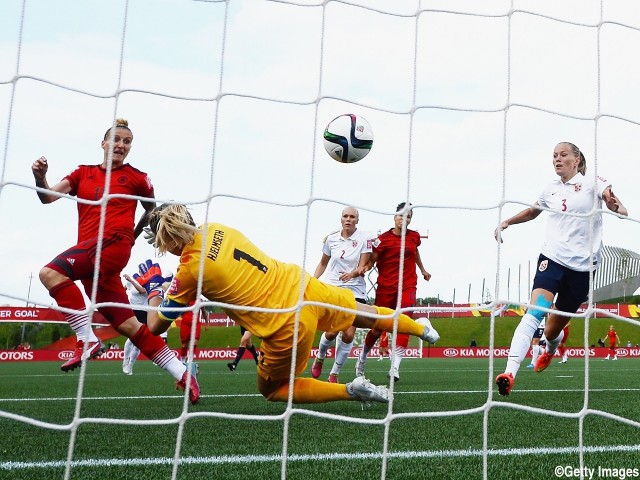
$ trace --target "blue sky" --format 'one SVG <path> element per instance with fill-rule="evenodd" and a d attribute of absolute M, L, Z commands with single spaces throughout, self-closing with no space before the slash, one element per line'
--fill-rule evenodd
<path fill-rule="evenodd" d="M 205 221 L 205 203 L 209 200 L 209 219 L 238 227 L 266 252 L 281 260 L 302 264 L 312 273 L 321 255 L 321 238 L 338 228 L 342 206 L 352 204 L 361 210 L 360 229 L 375 231 L 390 229 L 395 204 L 408 198 L 416 207 L 412 226 L 430 234 L 420 250 L 433 281 L 419 283 L 419 296 L 434 296 L 466 302 L 471 283 L 471 301 L 480 301 L 482 280 L 491 293 L 505 299 L 526 301 L 528 263 L 538 257 L 546 218 L 508 229 L 500 251 L 492 236 L 500 214 L 507 218 L 535 200 L 554 175 L 550 157 L 557 141 L 572 141 L 586 153 L 589 169 L 607 177 L 632 214 L 629 222 L 605 215 L 605 243 L 639 251 L 636 138 L 640 135 L 640 57 L 640 6 L 634 0 L 528 1 L 400 1 L 316 2 L 149 0 L 111 1 L 81 0 L 28 0 L 23 14 L 23 1 L 5 0 L 0 4 L 0 224 L 2 228 L 0 303 L 23 305 L 29 292 L 30 300 L 46 306 L 52 301 L 37 279 L 39 268 L 76 240 L 75 202 L 65 199 L 42 206 L 32 188 L 31 162 L 43 154 L 50 160 L 49 181 L 53 184 L 81 163 L 101 163 L 100 140 L 115 116 L 127 118 L 136 138 L 128 161 L 151 176 L 159 199 L 189 202 L 197 219 Z M 372 153 L 357 164 L 341 165 L 323 151 L 321 134 L 327 122 L 341 113 L 359 113 L 371 123 L 375 136 Z M 140 239 L 134 249 L 128 272 L 155 251 Z M 166 270 L 175 270 L 176 258 L 159 259 Z M 519 267 L 522 275 L 520 291 L 515 286 Z M 506 284 L 508 268 L 512 270 L 509 290 Z"/>

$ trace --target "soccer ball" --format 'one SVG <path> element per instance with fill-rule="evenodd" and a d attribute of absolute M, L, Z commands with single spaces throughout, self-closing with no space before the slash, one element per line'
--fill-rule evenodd
<path fill-rule="evenodd" d="M 371 150 L 373 142 L 373 132 L 371 126 L 363 117 L 352 114 L 343 114 L 333 119 L 326 127 L 323 135 L 325 148 L 328 154 L 335 160 L 342 163 L 353 163 L 358 161 L 365 157 Z"/>

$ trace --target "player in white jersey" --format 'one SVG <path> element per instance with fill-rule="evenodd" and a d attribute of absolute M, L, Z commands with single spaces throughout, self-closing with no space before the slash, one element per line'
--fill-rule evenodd
<path fill-rule="evenodd" d="M 546 343 L 545 339 L 543 341 L 545 324 L 545 319 L 543 319 L 534 333 L 531 343 L 532 358 L 531 363 L 526 367 L 533 369 L 538 358 Z"/>
<path fill-rule="evenodd" d="M 127 281 L 125 287 L 127 291 L 129 302 L 136 317 L 141 323 L 146 324 L 147 320 L 147 311 L 136 308 L 147 305 L 147 292 L 136 280 L 127 274 L 123 274 L 123 278 Z M 140 351 L 128 337 L 123 347 L 123 360 L 122 371 L 127 375 L 133 375 L 133 367 L 138 358 Z M 167 342 L 167 331 L 160 336 Z"/>
<path fill-rule="evenodd" d="M 602 242 L 602 203 L 603 199 L 608 209 L 620 215 L 628 215 L 627 210 L 613 193 L 610 182 L 599 176 L 586 175 L 586 159 L 578 147 L 568 142 L 561 142 L 554 148 L 553 165 L 558 178 L 546 187 L 535 204 L 501 223 L 494 233 L 496 240 L 502 241 L 501 232 L 511 225 L 527 222 L 537 218 L 544 208 L 550 212 L 545 240 L 539 258 L 531 296 L 530 305 L 514 333 L 505 372 L 497 376 L 496 384 L 501 395 L 509 395 L 521 363 L 529 348 L 533 335 L 544 316 L 548 313 L 544 334 L 547 342 L 545 352 L 539 356 L 534 366 L 535 372 L 541 372 L 550 364 L 554 354 L 563 338 L 563 329 L 571 318 L 555 312 L 575 313 L 588 296 L 590 271 L 599 265 Z"/>
<path fill-rule="evenodd" d="M 325 282 L 329 284 L 350 289 L 353 293 L 357 302 L 366 303 L 366 286 L 364 276 L 365 268 L 372 253 L 372 235 L 357 229 L 359 218 L 359 211 L 351 206 L 342 210 L 341 219 L 342 229 L 329 235 L 324 240 L 321 259 L 313 275 L 318 278 L 325 273 Z M 342 332 L 341 338 L 337 343 L 334 363 L 328 378 L 328 382 L 339 383 L 338 376 L 342 367 L 348 358 L 353 344 L 356 327 L 352 326 Z M 323 363 L 328 350 L 333 344 L 339 332 L 324 332 L 321 337 L 318 352 L 311 369 L 312 377 L 317 378 L 321 375 Z"/>

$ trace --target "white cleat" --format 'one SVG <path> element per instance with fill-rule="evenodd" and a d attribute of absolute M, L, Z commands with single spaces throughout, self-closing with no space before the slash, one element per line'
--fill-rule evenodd
<path fill-rule="evenodd" d="M 358 357 L 355 368 L 355 373 L 356 377 L 362 377 L 364 376 L 365 366 L 365 361 L 363 361 L 359 358 Z"/>
<path fill-rule="evenodd" d="M 123 362 L 122 369 L 123 373 L 127 375 L 132 375 L 132 368 L 129 362 L 128 362 L 126 358 Z"/>
<path fill-rule="evenodd" d="M 429 319 L 425 318 L 420 318 L 422 319 L 417 320 L 418 323 L 424 326 L 424 331 L 420 338 L 425 341 L 432 344 L 436 343 L 439 340 L 440 336 L 439 334 L 432 325 Z"/>
<path fill-rule="evenodd" d="M 372 402 L 389 403 L 389 392 L 387 386 L 377 386 L 373 384 L 363 376 L 356 377 L 352 382 L 347 384 L 347 390 L 350 396 L 355 399 L 358 399 L 364 402 Z"/>

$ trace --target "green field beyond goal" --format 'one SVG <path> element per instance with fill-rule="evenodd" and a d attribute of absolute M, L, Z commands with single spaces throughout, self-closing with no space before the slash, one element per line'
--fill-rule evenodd
<path fill-rule="evenodd" d="M 181 460 L 177 478 L 254 479 L 279 478 L 283 469 L 282 452 L 287 450 L 286 477 L 292 479 L 377 479 L 385 467 L 387 479 L 480 479 L 483 475 L 483 423 L 487 414 L 487 477 L 529 479 L 554 478 L 555 466 L 580 466 L 580 413 L 585 407 L 595 412 L 587 414 L 582 424 L 584 462 L 588 467 L 640 468 L 640 430 L 623 419 L 640 422 L 638 371 L 640 360 L 589 361 L 588 397 L 585 397 L 585 366 L 583 360 L 573 359 L 563 366 L 556 363 L 541 374 L 522 368 L 510 398 L 498 397 L 489 374 L 488 360 L 407 359 L 402 363 L 401 381 L 395 385 L 393 408 L 378 404 L 363 409 L 357 401 L 294 407 L 286 424 L 286 404 L 269 403 L 257 393 L 253 361 L 241 362 L 236 373 L 230 373 L 223 362 L 201 362 L 200 382 L 203 394 L 199 405 L 188 407 L 183 431 L 178 427 L 185 399 L 177 392 L 171 394 L 171 380 L 149 362 L 137 363 L 134 376 L 123 376 L 119 362 L 91 362 L 87 370 L 76 438 L 72 439 L 69 428 L 77 409 L 78 373 L 63 374 L 55 362 L 4 364 L 0 376 L 0 479 L 63 479 L 70 443 L 75 442 L 70 479 L 155 479 L 171 477 L 177 443 Z M 367 374 L 375 384 L 387 382 L 388 360 L 369 362 Z M 349 360 L 343 372 L 343 381 L 352 378 L 354 360 Z M 495 360 L 496 372 L 504 368 L 504 360 Z M 385 433 L 388 437 L 388 448 L 384 457 Z M 539 410 L 523 411 L 525 405 Z"/>

